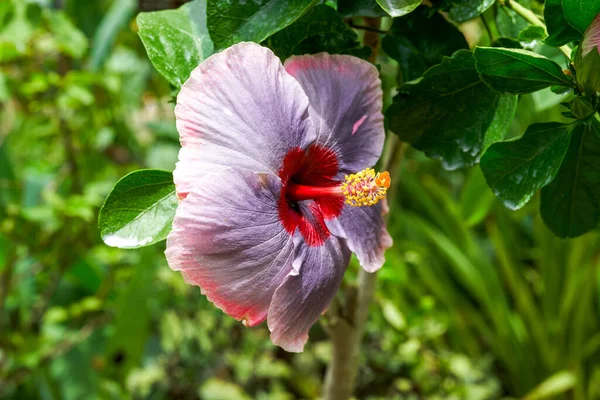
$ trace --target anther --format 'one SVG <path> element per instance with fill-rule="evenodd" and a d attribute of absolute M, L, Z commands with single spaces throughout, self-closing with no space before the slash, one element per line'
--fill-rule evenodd
<path fill-rule="evenodd" d="M 368 168 L 355 174 L 345 176 L 345 181 L 342 185 L 342 192 L 345 198 L 345 204 L 353 206 L 369 206 L 377 204 L 380 200 L 384 198 L 391 182 L 389 172 L 385 171 L 381 173 L 377 173 L 372 169 Z"/>

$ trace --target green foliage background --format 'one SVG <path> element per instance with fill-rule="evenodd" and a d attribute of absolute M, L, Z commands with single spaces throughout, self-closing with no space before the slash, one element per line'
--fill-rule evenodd
<path fill-rule="evenodd" d="M 557 398 L 600 399 L 600 238 L 597 230 L 600 205 L 584 195 L 568 207 L 580 217 L 566 221 L 561 197 L 567 189 L 580 194 L 597 185 L 597 88 L 579 73 L 576 83 L 561 71 L 572 67 L 556 47 L 577 41 L 597 11 L 593 1 L 582 1 L 586 13 L 573 14 L 568 0 L 520 1 L 523 6 L 546 19 L 548 33 L 533 26 L 501 1 L 432 1 L 443 15 L 410 0 L 325 2 L 262 0 L 237 9 L 237 2 L 195 1 L 178 9 L 136 16 L 136 0 L 64 1 L 58 10 L 51 1 L 1 1 L 0 7 L 0 397 L 10 399 L 41 398 L 57 399 L 120 398 L 285 399 L 317 397 L 330 353 L 326 332 L 316 324 L 304 354 L 289 354 L 271 345 L 265 324 L 250 330 L 223 314 L 166 265 L 163 242 L 137 250 L 113 249 L 102 242 L 101 235 L 133 239 L 133 247 L 150 244 L 168 232 L 172 190 L 164 172 L 173 170 L 179 147 L 171 100 L 191 70 L 213 52 L 239 40 L 263 41 L 283 59 L 290 55 L 326 51 L 369 57 L 370 49 L 362 45 L 366 17 L 382 18 L 382 43 L 376 59 L 383 80 L 388 128 L 408 142 L 399 171 L 393 171 L 395 191 L 388 225 L 396 245 L 388 251 L 367 327 L 356 393 L 358 398 L 437 399 Z M 110 197 L 97 225 L 101 205 L 117 181 L 124 185 L 140 186 L 131 198 L 143 213 L 161 198 L 161 218 L 133 227 L 133 217 L 110 214 Z M 351 289 L 358 266 L 353 260 L 343 286 Z M 145 192 L 140 182 L 161 181 L 160 192 Z M 574 182 L 572 170 L 581 164 L 587 173 Z M 234 15 L 242 19 L 214 19 L 210 16 Z M 543 165 L 549 176 L 533 175 Z M 450 109 L 447 117 L 425 124 Z M 586 66 L 588 76 L 599 72 Z"/>

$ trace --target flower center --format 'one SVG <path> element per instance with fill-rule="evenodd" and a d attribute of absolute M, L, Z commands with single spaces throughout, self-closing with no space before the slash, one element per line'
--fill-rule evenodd
<path fill-rule="evenodd" d="M 344 208 L 344 203 L 355 206 L 374 205 L 384 197 L 390 182 L 389 173 L 384 172 L 377 175 L 374 170 L 369 169 L 345 177 L 343 182 L 336 180 L 339 172 L 339 164 L 335 152 L 320 145 L 312 145 L 307 149 L 295 148 L 290 150 L 284 158 L 279 174 L 282 184 L 281 192 L 278 202 L 278 215 L 281 222 L 288 233 L 292 236 L 298 230 L 309 246 L 320 246 L 331 234 L 325 222 L 339 217 Z"/>
<path fill-rule="evenodd" d="M 343 183 L 332 186 L 313 186 L 298 184 L 292 182 L 288 185 L 286 194 L 289 200 L 294 201 L 298 201 L 314 199 L 318 199 L 326 197 L 344 197 L 346 204 L 352 206 L 371 206 L 377 204 L 380 200 L 384 198 L 391 182 L 390 176 L 388 172 L 377 173 L 372 169 L 368 168 L 355 174 L 346 175 Z"/>

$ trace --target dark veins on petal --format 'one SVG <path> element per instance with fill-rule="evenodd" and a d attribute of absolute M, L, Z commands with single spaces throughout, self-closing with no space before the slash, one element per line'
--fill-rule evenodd
<path fill-rule="evenodd" d="M 286 155 L 283 161 L 283 165 L 279 172 L 279 176 L 283 184 L 278 206 L 280 220 L 287 232 L 293 234 L 297 227 L 309 246 L 320 246 L 331 235 L 324 221 L 339 216 L 344 205 L 343 197 L 325 197 L 312 200 L 294 201 L 287 196 L 287 188 L 290 183 L 312 186 L 326 187 L 339 185 L 340 182 L 332 180 L 338 172 L 338 163 L 336 155 L 329 149 L 316 145 L 312 145 L 305 151 L 299 148 L 290 150 Z"/>

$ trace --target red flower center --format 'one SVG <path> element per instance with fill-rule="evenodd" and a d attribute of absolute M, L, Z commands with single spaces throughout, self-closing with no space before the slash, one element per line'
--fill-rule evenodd
<path fill-rule="evenodd" d="M 341 193 L 341 182 L 333 180 L 339 169 L 336 155 L 332 150 L 316 145 L 312 145 L 305 151 L 299 148 L 290 150 L 285 156 L 282 167 L 279 172 L 279 176 L 283 183 L 278 205 L 280 221 L 288 233 L 293 234 L 297 227 L 309 246 L 320 246 L 331 235 L 324 221 L 339 216 L 344 206 L 344 198 Z"/>

